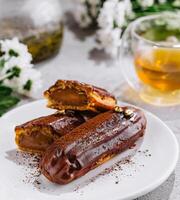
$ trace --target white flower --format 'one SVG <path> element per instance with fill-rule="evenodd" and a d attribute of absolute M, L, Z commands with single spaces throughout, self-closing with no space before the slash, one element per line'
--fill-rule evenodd
<path fill-rule="evenodd" d="M 144 8 L 152 6 L 154 4 L 154 0 L 138 0 L 138 2 L 140 5 L 141 6 Z"/>
<path fill-rule="evenodd" d="M 80 26 L 81 27 L 83 27 L 84 28 L 89 26 L 92 22 L 92 20 L 88 14 L 87 8 L 86 5 L 82 4 L 78 4 L 76 7 L 76 11 L 74 15 L 76 20 Z"/>
<path fill-rule="evenodd" d="M 113 28 L 114 24 L 114 14 L 115 8 L 118 2 L 119 1 L 113 0 L 109 0 L 105 2 L 102 9 L 101 9 L 100 13 L 98 17 L 98 24 L 100 28 L 107 28 L 105 29 L 110 28 L 108 29 L 112 28 Z"/>
<path fill-rule="evenodd" d="M 42 85 L 41 74 L 40 72 L 34 69 L 23 69 L 20 75 L 19 82 L 18 86 L 19 84 L 18 92 L 27 96 L 34 97 L 34 96 L 39 89 L 41 89 Z M 25 88 L 25 86 L 28 82 L 29 80 L 30 82 L 30 90 L 29 88 Z"/>
<path fill-rule="evenodd" d="M 103 7 L 100 11 L 100 13 L 98 19 L 98 24 L 100 28 L 100 29 L 97 33 L 97 38 L 99 42 L 101 47 L 105 49 L 105 51 L 114 57 L 117 56 L 118 50 L 120 46 L 121 42 L 121 34 L 123 26 L 126 25 L 126 17 L 128 14 L 132 16 L 132 5 L 130 1 L 130 0 L 121 1 L 115 0 L 108 0 L 104 3 Z"/>
<path fill-rule="evenodd" d="M 179 7 L 180 7 L 180 0 L 175 0 L 173 3 L 174 6 Z"/>
<path fill-rule="evenodd" d="M 126 14 L 130 14 L 130 10 L 132 11 L 131 7 L 131 3 L 128 1 L 120 1 L 120 2 L 117 0 L 109 0 L 105 2 L 102 9 L 101 8 L 100 13 L 98 19 L 98 24 L 100 28 L 112 28 L 115 26 L 113 25 L 120 27 L 120 28 L 124 26 L 126 22 Z"/>
<path fill-rule="evenodd" d="M 101 48 L 103 48 L 106 52 L 114 57 L 116 57 L 121 43 L 121 34 L 122 30 L 120 28 L 116 28 L 114 29 L 100 29 L 97 33 L 98 41 L 99 39 Z"/>
<path fill-rule="evenodd" d="M 32 68 L 23 68 L 22 70 L 21 68 L 20 76 L 18 77 L 13 78 L 12 80 L 6 79 L 4 82 L 5 85 L 10 87 L 20 94 L 25 95 L 30 97 L 34 97 L 37 91 L 42 87 L 41 74 L 40 72 Z"/>
<path fill-rule="evenodd" d="M 0 41 L 1 47 L 0 51 L 1 50 L 4 54 L 0 57 L 1 66 L 0 67 L 0 81 L 2 81 L 4 85 L 11 87 L 14 91 L 19 93 L 25 95 L 33 97 L 36 91 L 40 89 L 41 85 L 41 73 L 35 69 L 33 68 L 33 64 L 31 64 L 32 57 L 30 53 L 28 51 L 27 46 L 19 42 L 17 38 L 15 38 L 11 40 L 5 40 Z"/>
<path fill-rule="evenodd" d="M 126 19 L 125 21 L 126 7 L 126 6 L 125 2 L 120 2 L 116 4 L 114 12 L 114 19 L 116 23 L 118 26 L 118 27 L 122 27 L 125 23 Z"/>
<path fill-rule="evenodd" d="M 114 19 L 112 14 L 111 12 L 107 12 L 106 9 L 102 9 L 100 13 L 97 22 L 98 20 L 98 24 L 100 28 L 113 28 L 114 23 Z"/>
<path fill-rule="evenodd" d="M 159 0 L 157 1 L 161 4 L 166 3 L 167 0 Z"/>
<path fill-rule="evenodd" d="M 15 56 L 11 56 L 10 60 L 9 61 L 8 65 L 19 65 L 23 68 L 24 67 L 32 67 L 31 63 L 32 59 L 32 55 L 28 52 L 27 46 L 19 42 L 20 41 L 16 38 L 12 38 L 14 39 L 8 39 L 0 41 L 1 51 L 4 52 L 3 58 L 6 60 L 9 59 L 10 55 L 15 53 L 17 55 Z"/>
<path fill-rule="evenodd" d="M 33 65 L 30 63 L 26 63 L 27 60 L 23 60 L 23 58 L 19 57 L 15 58 L 17 57 L 11 57 L 8 61 L 8 63 L 7 61 L 1 71 L 2 74 L 4 74 L 13 67 L 16 66 L 20 66 L 20 68 L 32 68 Z"/>
<path fill-rule="evenodd" d="M 136 16 L 135 15 L 132 8 L 132 4 L 130 0 L 125 0 L 126 14 L 126 16 L 129 18 L 127 19 L 132 19 Z"/>

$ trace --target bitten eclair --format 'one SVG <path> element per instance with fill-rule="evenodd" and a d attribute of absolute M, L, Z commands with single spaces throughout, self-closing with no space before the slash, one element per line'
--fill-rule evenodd
<path fill-rule="evenodd" d="M 45 151 L 49 145 L 53 143 L 54 141 L 55 140 L 64 135 L 68 133 L 72 130 L 86 121 L 91 118 L 94 117 L 95 113 L 89 112 L 67 111 L 63 111 L 65 112 L 61 112 L 46 116 L 35 119 L 18 126 L 15 127 L 15 131 L 16 135 L 15 139 L 16 143 L 21 150 L 32 152 L 36 152 L 40 153 Z"/>
<path fill-rule="evenodd" d="M 41 170 L 43 175 L 47 177 L 51 181 L 60 184 L 66 184 L 72 181 L 77 178 L 82 176 L 91 170 L 100 165 L 114 156 L 123 151 L 133 146 L 136 141 L 144 134 L 146 126 L 146 119 L 142 111 L 138 109 L 130 107 L 116 107 L 115 110 L 108 111 L 104 113 L 100 114 L 89 120 L 83 124 L 73 130 L 68 134 L 55 141 L 47 150 L 44 155 L 40 163 Z"/>
<path fill-rule="evenodd" d="M 114 96 L 113 96 L 105 90 L 88 84 L 77 82 L 79 81 L 62 80 L 58 80 L 55 84 L 46 91 L 45 91 L 44 95 L 48 100 L 48 107 L 55 109 L 62 110 L 69 110 L 67 109 L 76 110 L 83 110 L 102 111 L 109 110 L 114 108 L 116 104 L 116 100 Z"/>

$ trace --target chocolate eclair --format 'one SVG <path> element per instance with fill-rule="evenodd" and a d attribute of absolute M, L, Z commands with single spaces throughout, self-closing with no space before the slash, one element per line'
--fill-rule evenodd
<path fill-rule="evenodd" d="M 59 110 L 69 110 L 67 109 L 76 110 L 89 110 L 94 111 L 96 112 L 109 110 L 114 108 L 116 104 L 116 100 L 114 96 L 109 93 L 105 90 L 88 84 L 77 82 L 79 81 L 63 80 L 58 80 L 57 82 L 46 91 L 45 90 L 44 95 L 48 100 L 48 107 Z"/>
<path fill-rule="evenodd" d="M 58 112 L 54 114 L 38 118 L 25 123 L 21 125 L 15 127 L 15 131 L 16 135 L 15 139 L 16 143 L 21 150 L 25 151 L 41 153 L 45 151 L 50 144 L 51 144 L 57 139 L 68 133 L 72 130 L 86 121 L 91 118 L 95 116 L 95 113 L 91 112 L 65 111 L 61 112 Z"/>
<path fill-rule="evenodd" d="M 131 107 L 116 107 L 115 110 L 111 110 L 100 114 L 91 119 L 74 129 L 69 133 L 55 141 L 47 150 L 44 155 L 40 163 L 41 170 L 42 174 L 46 177 L 51 181 L 60 184 L 67 184 L 75 179 L 84 175 L 88 172 L 116 155 L 121 152 L 133 146 L 136 141 L 144 134 L 146 126 L 146 119 L 143 112 L 138 109 Z"/>

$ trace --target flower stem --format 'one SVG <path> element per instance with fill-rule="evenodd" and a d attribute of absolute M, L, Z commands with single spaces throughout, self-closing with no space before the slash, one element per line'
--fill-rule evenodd
<path fill-rule="evenodd" d="M 2 82 L 14 73 L 11 72 L 6 74 L 5 75 L 0 77 L 0 82 Z"/>

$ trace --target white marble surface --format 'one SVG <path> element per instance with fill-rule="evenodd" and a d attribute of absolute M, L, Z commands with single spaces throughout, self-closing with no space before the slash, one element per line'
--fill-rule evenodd
<path fill-rule="evenodd" d="M 121 67 L 120 63 L 116 63 L 110 59 L 103 52 L 98 50 L 94 48 L 96 46 L 92 32 L 88 31 L 83 31 L 78 28 L 69 15 L 66 15 L 65 31 L 63 45 L 61 50 L 59 54 L 55 57 L 49 60 L 44 62 L 37 65 L 37 68 L 42 72 L 43 76 L 44 83 L 42 91 L 48 87 L 52 84 L 58 79 L 73 79 L 90 83 L 103 87 L 109 90 L 115 94 L 120 100 L 140 106 L 156 114 L 169 125 L 176 135 L 180 145 L 180 106 L 173 107 L 167 108 L 160 108 L 146 104 L 139 99 L 138 95 L 128 87 L 123 78 L 121 72 Z M 138 199 L 139 200 L 180 200 L 180 160 L 178 164 L 175 171 L 164 184 L 152 192 Z M 62 0 L 62 4 L 65 11 L 69 5 L 67 0 Z M 25 100 L 21 103 L 25 103 L 30 100 Z"/>

